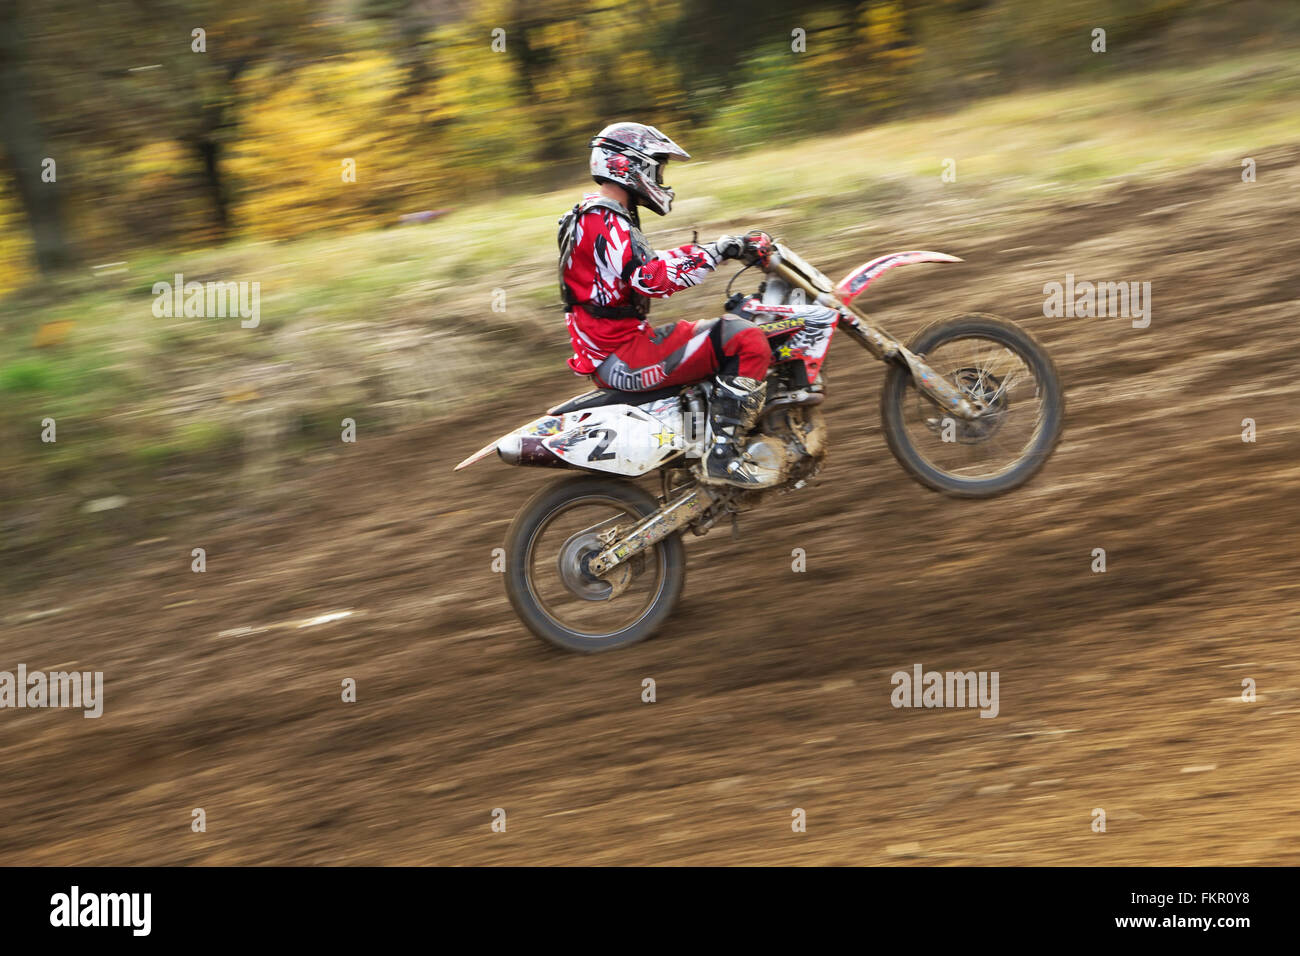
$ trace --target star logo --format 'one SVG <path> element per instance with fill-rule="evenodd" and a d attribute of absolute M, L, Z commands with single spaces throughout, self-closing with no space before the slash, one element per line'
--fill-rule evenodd
<path fill-rule="evenodd" d="M 672 431 L 664 430 L 654 434 L 654 436 L 658 442 L 658 447 L 662 447 L 665 445 L 671 445 L 674 435 Z"/>

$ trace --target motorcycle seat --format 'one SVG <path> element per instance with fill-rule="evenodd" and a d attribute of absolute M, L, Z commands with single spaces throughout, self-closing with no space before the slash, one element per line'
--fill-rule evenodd
<path fill-rule="evenodd" d="M 598 388 L 577 396 L 548 410 L 548 414 L 555 415 L 615 404 L 641 405 L 650 402 L 674 397 L 680 393 L 681 385 L 654 390 L 642 391 L 626 391 L 614 389 Z"/>

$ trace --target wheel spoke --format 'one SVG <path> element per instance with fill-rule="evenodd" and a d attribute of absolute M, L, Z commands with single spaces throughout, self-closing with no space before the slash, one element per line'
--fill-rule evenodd
<path fill-rule="evenodd" d="M 995 476 L 1015 466 L 1034 440 L 1042 414 L 1041 402 L 1037 397 L 1042 387 L 1022 355 L 1002 342 L 974 335 L 944 342 L 928 351 L 926 362 L 974 400 L 983 404 L 988 411 L 972 421 L 956 420 L 956 442 L 943 442 L 945 416 L 940 414 L 936 424 L 934 409 L 927 410 L 927 401 L 911 382 L 917 409 L 917 425 L 908 427 L 906 414 L 903 419 L 914 449 L 931 467 L 951 475 L 980 479 Z M 1030 382 L 1034 386 L 1032 395 L 1022 400 L 1020 396 Z"/>
<path fill-rule="evenodd" d="M 584 574 L 584 562 L 605 547 L 600 535 L 617 526 L 635 524 L 641 517 L 619 502 L 584 498 L 556 509 L 534 533 L 525 570 L 529 585 L 542 612 L 558 625 L 579 635 L 596 637 L 617 631 L 637 621 L 649 610 L 661 588 L 664 575 L 661 551 L 656 547 L 636 560 L 619 566 L 603 581 Z"/>

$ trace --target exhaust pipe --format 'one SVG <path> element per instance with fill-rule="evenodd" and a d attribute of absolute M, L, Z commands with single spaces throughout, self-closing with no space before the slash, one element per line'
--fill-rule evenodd
<path fill-rule="evenodd" d="M 570 464 L 545 447 L 540 438 L 530 436 L 508 435 L 498 442 L 496 448 L 499 457 L 508 464 L 541 467 L 571 467 Z"/>

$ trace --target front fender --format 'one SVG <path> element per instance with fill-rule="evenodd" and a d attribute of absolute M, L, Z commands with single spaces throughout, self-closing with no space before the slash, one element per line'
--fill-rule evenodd
<path fill-rule="evenodd" d="M 923 251 L 908 251 L 888 254 L 869 261 L 851 272 L 836 286 L 836 291 L 841 301 L 846 305 L 850 304 L 854 298 L 863 292 L 883 273 L 897 266 L 927 262 L 959 262 L 964 260 L 957 257 L 942 253 Z"/>

